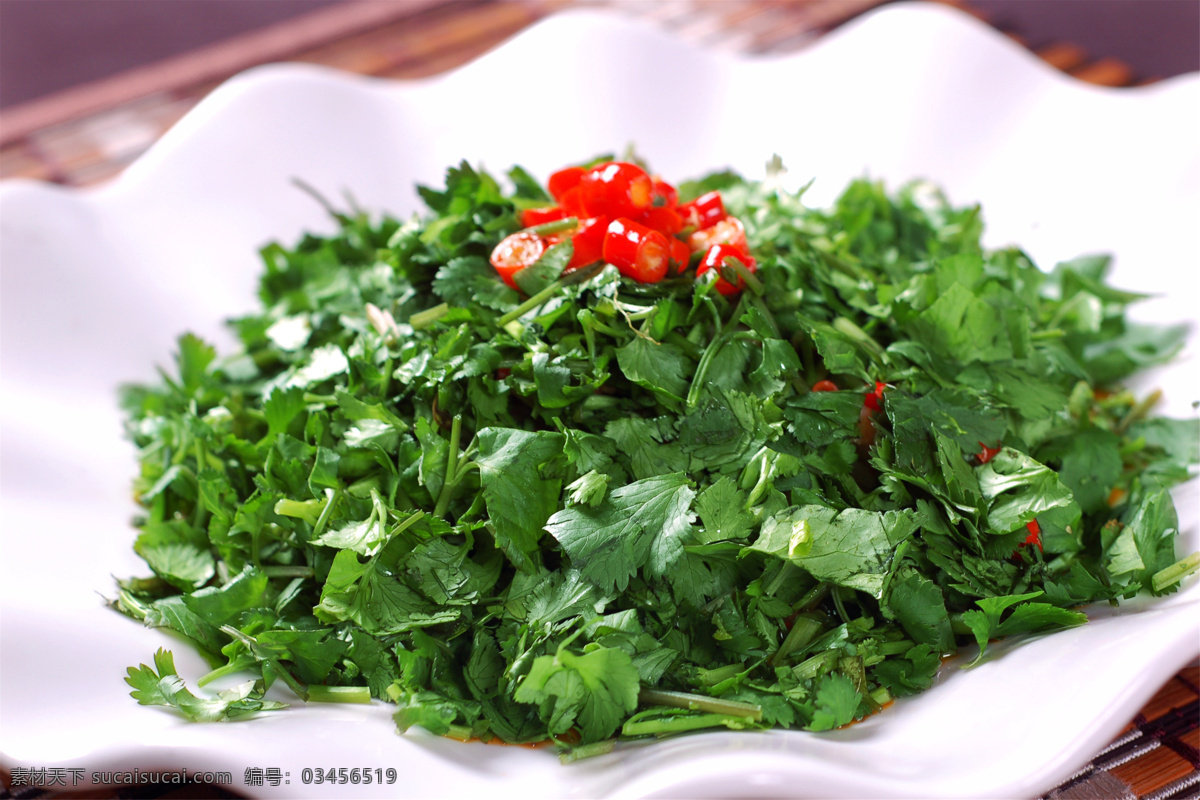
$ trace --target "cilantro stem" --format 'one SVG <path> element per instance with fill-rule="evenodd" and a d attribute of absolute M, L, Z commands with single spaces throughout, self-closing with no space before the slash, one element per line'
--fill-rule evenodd
<path fill-rule="evenodd" d="M 463 742 L 467 742 L 474 736 L 471 728 L 467 726 L 452 724 L 448 724 L 444 736 Z"/>
<path fill-rule="evenodd" d="M 822 582 L 818 584 L 811 589 L 798 601 L 794 607 L 799 611 L 806 611 L 812 609 L 824 599 L 830 588 L 830 584 Z"/>
<path fill-rule="evenodd" d="M 501 328 L 518 319 L 531 310 L 542 305 L 565 287 L 589 279 L 600 272 L 605 265 L 601 262 L 597 264 L 574 271 L 556 281 L 527 299 L 515 308 L 500 317 L 496 324 Z"/>
<path fill-rule="evenodd" d="M 563 280 L 559 279 L 530 297 L 519 305 L 502 316 L 497 321 L 498 326 L 503 327 L 516 320 L 529 311 L 540 306 L 557 294 L 566 284 Z"/>
<path fill-rule="evenodd" d="M 716 355 L 733 336 L 733 331 L 726 331 L 717 336 L 705 350 L 697 366 L 686 400 L 686 404 L 689 409 L 694 408 L 697 403 L 704 384 L 704 379 L 712 361 Z"/>
<path fill-rule="evenodd" d="M 434 515 L 438 517 L 444 517 L 448 509 L 456 483 L 455 479 L 460 452 L 459 451 L 462 420 L 461 415 L 456 415 L 452 421 L 450 440 L 446 471 L 443 484 L 434 509 Z"/>
<path fill-rule="evenodd" d="M 759 474 L 755 484 L 749 492 L 743 508 L 748 511 L 757 504 L 765 493 L 773 476 L 774 468 L 774 462 L 767 459 L 768 449 L 764 447 L 755 456 L 753 460 L 759 464 Z"/>
<path fill-rule="evenodd" d="M 1123 434 L 1131 424 L 1143 418 L 1162 398 L 1162 393 L 1161 389 L 1155 389 L 1131 408 L 1115 427 L 1115 431 L 1119 434 Z"/>
<path fill-rule="evenodd" d="M 721 328 L 721 332 L 707 345 L 694 373 L 686 400 L 686 404 L 689 409 L 694 408 L 704 387 L 704 380 L 712 361 L 724 346 L 730 341 L 737 338 L 756 338 L 752 332 L 739 332 L 734 330 L 739 322 L 746 299 L 743 294 L 728 321 Z M 721 318 L 717 315 L 718 324 Z"/>
<path fill-rule="evenodd" d="M 778 566 L 775 573 L 763 587 L 764 593 L 769 596 L 777 594 L 782 587 L 788 582 L 795 579 L 795 575 L 800 569 L 789 561 L 777 561 Z"/>
<path fill-rule="evenodd" d="M 906 639 L 901 640 L 881 643 L 878 648 L 878 653 L 885 656 L 892 655 L 901 655 L 905 653 L 914 646 L 914 642 Z"/>
<path fill-rule="evenodd" d="M 781 645 L 771 657 L 769 662 L 772 667 L 792 653 L 807 646 L 823 626 L 819 620 L 804 616 L 796 616 L 792 626 Z"/>
<path fill-rule="evenodd" d="M 578 224 L 578 218 L 574 216 L 552 221 L 529 227 L 525 231 L 538 235 L 543 236 L 574 229 Z"/>
<path fill-rule="evenodd" d="M 748 675 L 766 662 L 766 656 L 730 677 L 713 685 L 710 690 L 712 696 L 722 696 L 735 689 Z"/>
<path fill-rule="evenodd" d="M 303 393 L 303 399 L 306 404 L 319 404 L 329 406 L 336 405 L 337 401 L 336 395 L 327 394 L 323 395 L 310 392 Z"/>
<path fill-rule="evenodd" d="M 293 692 L 304 701 L 308 701 L 308 691 L 306 686 L 298 681 L 284 666 L 275 659 L 265 658 L 261 660 L 265 671 L 269 669 L 278 675 Z M 228 626 L 222 626 L 223 629 Z"/>
<path fill-rule="evenodd" d="M 619 331 L 611 326 L 601 321 L 593 314 L 589 313 L 590 317 L 589 324 L 593 330 L 602 332 L 619 339 L 624 336 L 626 332 Z"/>
<path fill-rule="evenodd" d="M 457 463 L 455 471 L 456 479 L 461 478 L 463 472 L 470 467 L 469 461 L 474 455 L 477 448 L 477 442 L 476 437 L 473 437 L 466 447 L 462 450 L 462 454 Z"/>
<path fill-rule="evenodd" d="M 758 705 L 681 692 L 644 688 L 639 691 L 638 700 L 640 704 L 666 706 L 692 710 L 706 711 L 725 715 L 748 718 L 757 721 L 762 721 L 762 708 Z"/>
<path fill-rule="evenodd" d="M 336 210 L 327 198 L 324 197 L 315 187 L 298 177 L 292 177 L 291 181 L 293 185 L 312 198 L 332 217 L 341 224 L 345 225 L 349 224 L 350 220 L 348 216 Z"/>
<path fill-rule="evenodd" d="M 391 537 L 397 535 L 410 527 L 424 517 L 426 512 L 421 510 L 417 510 L 396 525 L 390 533 Z"/>
<path fill-rule="evenodd" d="M 837 662 L 837 650 L 825 650 L 810 657 L 800 664 L 792 668 L 792 675 L 799 680 L 812 679 L 830 670 Z"/>
<path fill-rule="evenodd" d="M 322 533 L 332 515 L 334 509 L 341 498 L 341 492 L 328 487 L 326 490 L 326 501 L 316 521 L 313 526 L 313 538 L 319 537 Z"/>
<path fill-rule="evenodd" d="M 386 401 L 390 390 L 390 383 L 392 378 L 393 368 L 393 358 L 389 355 L 386 360 L 382 370 L 382 384 L 379 395 L 380 399 Z"/>
<path fill-rule="evenodd" d="M 1159 593 L 1200 569 L 1200 552 L 1195 552 L 1190 555 L 1154 574 L 1151 579 L 1154 592 Z"/>
<path fill-rule="evenodd" d="M 851 619 L 843 604 L 841 594 L 838 588 L 835 588 L 831 594 L 836 609 L 839 616 L 844 623 L 850 623 Z"/>
<path fill-rule="evenodd" d="M 586 758 L 608 754 L 614 749 L 616 739 L 608 739 L 574 747 L 559 754 L 560 763 L 567 764 Z"/>
<path fill-rule="evenodd" d="M 203 687 L 215 680 L 224 676 L 249 669 L 255 665 L 257 661 L 253 656 L 247 653 L 243 653 L 235 658 L 227 664 L 212 670 L 197 680 L 197 686 Z"/>
<path fill-rule="evenodd" d="M 282 498 L 276 502 L 273 510 L 277 514 L 301 519 L 314 526 L 316 525 L 329 503 L 329 499 L 317 499 L 302 501 L 293 500 L 289 498 Z"/>
<path fill-rule="evenodd" d="M 884 348 L 871 336 L 859 326 L 847 318 L 839 316 L 832 321 L 832 326 L 841 333 L 847 336 L 868 351 L 871 356 L 878 360 L 884 356 Z"/>
<path fill-rule="evenodd" d="M 221 625 L 219 630 L 234 639 L 245 645 L 252 657 L 258 660 L 261 665 L 263 679 L 269 684 L 268 676 L 272 673 L 278 675 L 293 692 L 303 700 L 307 701 L 308 697 L 307 687 L 296 679 L 277 659 L 266 656 L 255 638 L 230 625 Z M 204 678 L 211 680 L 215 676 L 211 673 Z"/>
<path fill-rule="evenodd" d="M 346 703 L 365 704 L 372 703 L 369 687 L 337 686 L 309 685 L 308 690 L 308 702 Z"/>
<path fill-rule="evenodd" d="M 679 716 L 663 719 L 631 720 L 622 727 L 622 734 L 628 736 L 656 735 L 661 737 L 669 734 L 714 727 L 723 726 L 734 729 L 749 727 L 752 723 L 745 716 L 729 714 L 710 713 L 706 714 Z"/>
<path fill-rule="evenodd" d="M 421 330 L 430 326 L 446 315 L 450 309 L 448 303 L 443 303 L 413 314 L 409 319 L 409 325 L 415 330 Z"/>
<path fill-rule="evenodd" d="M 756 296 L 761 296 L 765 290 L 763 283 L 738 259 L 734 257 L 726 257 L 722 266 L 723 270 L 730 270 L 735 274 L 730 277 L 734 277 L 734 281 L 727 281 L 735 286 L 741 281 Z"/>
<path fill-rule="evenodd" d="M 708 686 L 714 686 L 736 676 L 742 671 L 742 667 L 740 663 L 733 663 L 714 669 L 697 668 L 697 676 L 702 684 Z"/>
<path fill-rule="evenodd" d="M 312 568 L 308 566 L 269 566 L 262 569 L 263 573 L 269 578 L 306 578 L 311 577 L 315 574 Z"/>

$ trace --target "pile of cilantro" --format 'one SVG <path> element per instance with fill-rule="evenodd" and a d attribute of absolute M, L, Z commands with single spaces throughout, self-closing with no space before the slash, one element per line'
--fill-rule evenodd
<path fill-rule="evenodd" d="M 444 191 L 419 188 L 430 213 L 408 222 L 333 211 L 339 231 L 262 249 L 261 310 L 230 322 L 244 349 L 223 358 L 193 334 L 179 338 L 175 372 L 123 393 L 129 432 L 140 452 L 136 548 L 154 575 L 120 582 L 115 608 L 188 639 L 220 675 L 250 674 L 250 682 L 214 696 L 193 694 L 177 675 L 168 651 L 128 673 L 138 701 L 175 707 L 193 720 L 229 719 L 281 706 L 263 695 L 278 680 L 305 700 L 391 701 L 400 731 L 414 725 L 455 737 L 530 743 L 554 737 L 575 756 L 607 750 L 614 738 L 654 737 L 701 729 L 837 728 L 931 685 L 944 655 L 1000 637 L 1084 624 L 1083 604 L 1174 591 L 1200 557 L 1176 558 L 1172 487 L 1197 461 L 1197 422 L 1155 418 L 1120 382 L 1137 369 L 1168 360 L 1182 345 L 1186 330 L 1129 323 L 1123 311 L 1140 296 L 1106 285 L 1107 257 L 1083 257 L 1042 273 L 1020 249 L 983 250 L 979 207 L 955 208 L 924 184 L 889 194 L 878 182 L 854 181 L 828 211 L 804 207 L 799 196 L 724 172 L 680 187 L 683 200 L 717 188 L 746 227 L 762 285 L 727 298 L 689 275 L 638 285 L 603 264 L 562 276 L 570 242 L 553 247 L 522 276 L 522 293 L 504 286 L 487 261 L 495 243 L 520 228 L 519 211 L 550 200 L 526 171 L 512 169 L 509 189 L 465 163 L 449 171 Z M 859 420 L 875 381 L 886 383 L 869 447 Z M 1036 518 L 1042 545 L 1024 544 Z M 1003 449 L 981 464 L 982 444 Z M 823 378 L 842 390 L 810 391 Z"/>

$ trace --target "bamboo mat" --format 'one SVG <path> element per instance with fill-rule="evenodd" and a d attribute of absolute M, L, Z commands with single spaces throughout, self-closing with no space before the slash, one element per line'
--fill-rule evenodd
<path fill-rule="evenodd" d="M 72 186 L 94 185 L 118 174 L 223 80 L 256 64 L 283 60 L 313 63 L 377 77 L 404 79 L 432 76 L 470 61 L 545 16 L 567 8 L 591 7 L 648 20 L 683 38 L 713 49 L 760 54 L 787 54 L 885 0 L 475 0 L 404 0 L 396 2 L 347 2 L 166 61 L 6 110 L 0 118 L 0 178 L 24 177 Z M 1077 775 L 1046 796 L 1067 799 L 1179 800 L 1200 798 L 1200 668 L 1192 665 L 1172 678 L 1111 743 Z M 25 767 L 0 772 L 0 798 L 240 798 L 223 786 L 203 785 L 180 790 L 170 786 L 148 785 L 67 793 L 71 777 Z M 1115 87 L 1136 85 L 1153 80 L 1108 57 L 1095 58 L 1068 42 L 1034 42 L 1018 31 L 1003 31 L 1055 67 L 1086 82 Z M 262 779 L 248 773 L 234 776 L 234 790 Z M 969 0 L 950 2 L 971 13 Z"/>

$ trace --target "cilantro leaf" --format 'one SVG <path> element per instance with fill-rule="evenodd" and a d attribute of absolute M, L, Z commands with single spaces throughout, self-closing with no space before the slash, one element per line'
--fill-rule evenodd
<path fill-rule="evenodd" d="M 583 744 L 610 737 L 627 714 L 636 708 L 640 677 L 629 656 L 617 648 L 598 648 L 579 656 L 561 647 L 555 655 L 537 657 L 513 696 L 521 703 L 539 704 L 541 715 L 552 735 L 563 734 L 577 725 Z"/>
<path fill-rule="evenodd" d="M 970 610 L 962 613 L 962 620 L 972 631 L 980 650 L 976 663 L 984 655 L 989 640 L 996 637 L 1046 631 L 1085 624 L 1088 618 L 1081 612 L 1056 607 L 1047 603 L 1030 602 L 1044 593 L 1037 591 L 1024 594 L 992 597 L 975 601 L 980 610 Z M 1006 618 L 1000 620 L 1005 611 L 1009 612 Z"/>
<path fill-rule="evenodd" d="M 159 577 L 182 589 L 195 589 L 205 584 L 215 573 L 215 562 L 209 550 L 184 542 L 164 542 L 138 548 L 140 554 Z"/>
<path fill-rule="evenodd" d="M 948 652 L 954 649 L 953 633 L 942 590 L 933 582 L 915 571 L 910 571 L 892 580 L 887 597 L 887 612 L 894 614 L 906 633 L 916 642 L 930 646 L 940 653 Z"/>
<path fill-rule="evenodd" d="M 985 249 L 980 207 L 953 207 L 935 187 L 854 180 L 828 209 L 808 207 L 800 194 L 724 172 L 681 187 L 684 199 L 718 189 L 727 213 L 741 221 L 758 266 L 754 286 L 727 296 L 682 274 L 645 284 L 608 264 L 566 273 L 575 245 L 565 235 L 507 285 L 489 262 L 494 249 L 552 196 L 519 166 L 504 183 L 464 162 L 448 170 L 442 187 L 418 187 L 428 210 L 405 221 L 327 206 L 336 230 L 262 248 L 261 305 L 230 323 L 240 348 L 226 355 L 191 333 L 178 339 L 173 373 L 120 392 L 129 436 L 138 450 L 136 544 L 150 574 L 118 582 L 115 610 L 188 639 L 220 676 L 249 671 L 252 683 L 210 699 L 186 690 L 167 653 L 129 672 L 135 698 L 199 720 L 236 718 L 269 707 L 261 693 L 277 679 L 313 700 L 392 701 L 398 731 L 417 725 L 454 738 L 530 742 L 577 730 L 584 742 L 570 757 L 606 750 L 616 730 L 640 737 L 714 728 L 838 728 L 894 697 L 926 690 L 967 631 L 977 642 L 1082 623 L 1080 604 L 1173 591 L 1200 566 L 1200 554 L 1175 556 L 1179 521 L 1169 493 L 1200 460 L 1196 421 L 1147 418 L 1152 402 L 1110 384 L 1179 350 L 1183 328 L 1132 323 L 1125 310 L 1142 296 L 1107 284 L 1108 256 L 1083 256 L 1045 273 L 1019 248 Z"/>
<path fill-rule="evenodd" d="M 212 722 L 245 717 L 261 711 L 286 709 L 286 704 L 263 700 L 261 686 L 252 681 L 222 692 L 213 698 L 200 698 L 191 693 L 177 673 L 171 652 L 160 648 L 155 654 L 153 667 L 144 664 L 127 669 L 126 683 L 133 688 L 131 695 L 142 705 L 160 705 L 174 708 L 190 720 L 196 722 Z"/>
<path fill-rule="evenodd" d="M 986 521 L 989 531 L 999 535 L 1008 534 L 1025 526 L 1043 512 L 1068 505 L 1073 499 L 1073 495 L 1056 473 L 1031 457 L 1006 447 L 991 460 L 976 470 L 983 498 L 988 502 Z"/>
<path fill-rule="evenodd" d="M 564 438 L 561 434 L 546 432 L 532 433 L 520 430 L 487 428 L 478 433 L 480 453 L 477 459 L 484 499 L 496 531 L 497 543 L 515 566 L 528 571 L 533 569 L 534 563 L 531 554 L 535 552 L 545 524 L 556 509 L 561 489 L 561 480 L 551 476 L 549 465 L 563 450 Z"/>
<path fill-rule="evenodd" d="M 698 538 L 701 543 L 707 543 L 726 540 L 745 539 L 751 531 L 753 524 L 744 510 L 746 497 L 727 476 L 722 476 L 698 495 L 696 502 L 696 510 L 702 523 Z"/>
<path fill-rule="evenodd" d="M 877 677 L 888 689 L 893 696 L 905 696 L 915 694 L 927 689 L 932 685 L 941 663 L 938 650 L 928 644 L 918 644 L 900 656 L 887 659 L 875 667 Z"/>
<path fill-rule="evenodd" d="M 598 508 L 578 505 L 559 510 L 549 518 L 546 528 L 571 558 L 571 563 L 586 578 L 602 589 L 623 589 L 639 567 L 646 566 L 652 574 L 661 575 L 683 554 L 683 540 L 691 525 L 690 505 L 695 495 L 684 473 L 673 473 L 630 483 L 611 491 Z"/>
<path fill-rule="evenodd" d="M 372 498 L 370 514 L 363 520 L 349 522 L 324 534 L 317 539 L 316 543 L 330 547 L 352 550 L 362 555 L 372 556 L 381 549 L 390 536 L 386 526 L 387 512 L 381 497 L 376 493 Z"/>
<path fill-rule="evenodd" d="M 208 369 L 216 357 L 216 352 L 215 348 L 194 334 L 186 333 L 178 339 L 178 351 L 176 359 L 183 388 L 187 393 L 193 393 L 200 389 L 205 380 Z"/>
<path fill-rule="evenodd" d="M 860 694 L 850 679 L 840 674 L 830 674 L 822 678 L 816 693 L 816 710 L 809 728 L 815 731 L 831 730 L 847 724 L 854 719 L 860 700 Z"/>
<path fill-rule="evenodd" d="M 635 478 L 646 479 L 668 473 L 684 471 L 688 465 L 688 460 L 679 446 L 667 440 L 671 432 L 666 425 L 637 417 L 626 417 L 609 422 L 603 434 L 615 443 L 616 449 L 628 463 Z"/>
<path fill-rule="evenodd" d="M 688 361 L 681 349 L 673 345 L 654 342 L 643 336 L 635 336 L 630 342 L 616 350 L 617 361 L 624 375 L 635 383 L 659 394 L 671 408 L 677 408 L 686 393 L 687 385 L 686 374 L 690 371 Z"/>
<path fill-rule="evenodd" d="M 804 569 L 817 579 L 860 590 L 879 598 L 882 593 L 884 578 L 888 571 L 893 549 L 915 531 L 917 524 L 913 513 L 904 511 L 873 512 L 852 508 L 842 510 L 810 505 L 785 510 L 765 521 L 758 539 L 747 549 L 785 559 Z"/>

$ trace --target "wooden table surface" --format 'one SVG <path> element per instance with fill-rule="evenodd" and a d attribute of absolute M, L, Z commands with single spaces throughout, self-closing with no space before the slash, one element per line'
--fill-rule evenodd
<path fill-rule="evenodd" d="M 317 9 L 300 17 L 162 62 L 5 110 L 0 117 L 0 178 L 26 177 L 72 186 L 94 185 L 118 174 L 224 79 L 257 64 L 283 60 L 320 64 L 376 77 L 401 79 L 431 76 L 470 61 L 543 17 L 566 8 L 590 7 L 651 21 L 680 37 L 714 49 L 763 54 L 790 53 L 885 0 L 405 0 L 398 2 L 349 2 Z M 1047 797 L 1179 800 L 1200 796 L 1200 669 L 1195 664 L 1179 672 L 1091 763 Z M 0 799 L 41 797 L 124 798 L 240 797 L 222 786 L 192 786 L 185 790 L 153 785 L 68 792 L 45 771 L 0 764 Z M 1089 54 L 1070 42 L 1038 42 L 1021 31 L 1003 31 L 1054 66 L 1086 82 L 1113 87 L 1130 86 L 1154 79 L 1102 54 Z M 969 0 L 951 3 L 971 13 Z M 235 775 L 235 788 L 246 785 L 243 775 Z"/>

